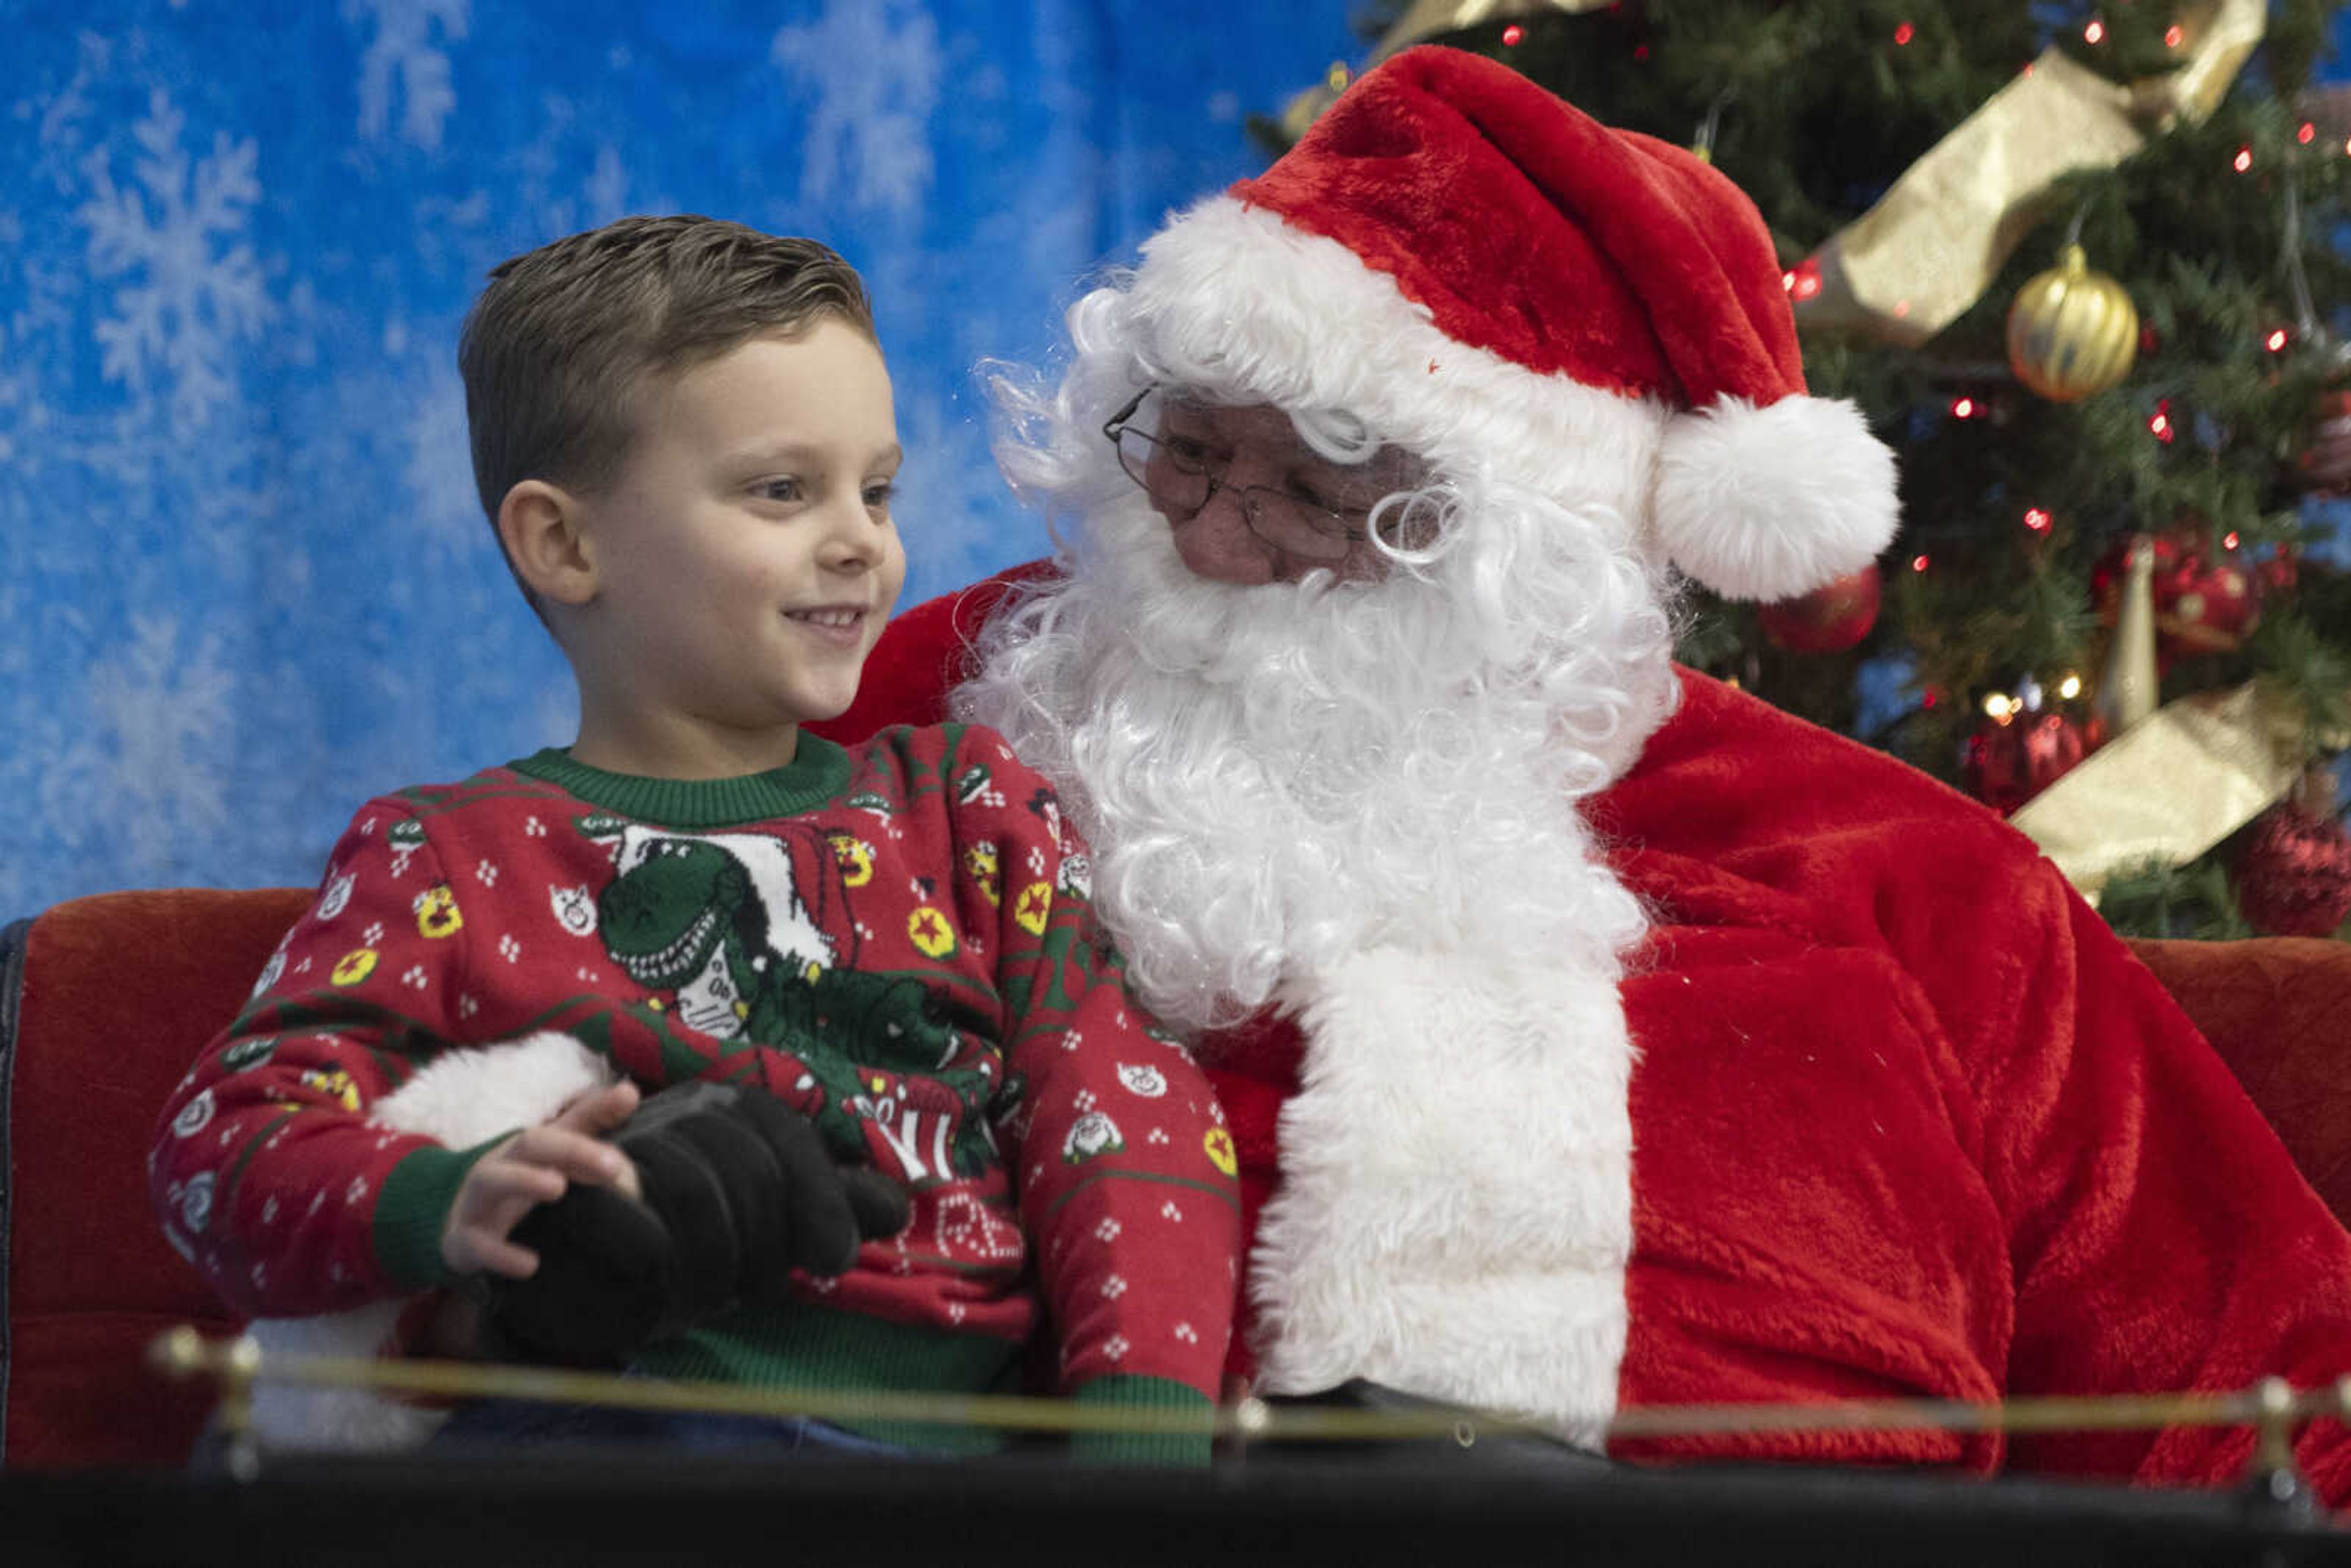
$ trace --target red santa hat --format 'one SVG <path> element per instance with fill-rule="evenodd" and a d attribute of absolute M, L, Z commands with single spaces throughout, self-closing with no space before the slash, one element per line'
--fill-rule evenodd
<path fill-rule="evenodd" d="M 1358 79 L 1270 170 L 1181 214 L 1148 243 L 1127 302 L 1155 370 L 1290 407 L 1343 408 L 1367 419 L 1383 438 L 1438 459 L 1472 460 L 1569 504 L 1604 502 L 1646 522 L 1667 554 L 1691 577 L 1732 598 L 1789 598 L 1863 567 L 1890 541 L 1898 516 L 1893 459 L 1851 403 L 1808 396 L 1783 277 L 1760 213 L 1729 180 L 1689 152 L 1650 137 L 1604 127 L 1499 63 L 1449 48 L 1405 50 Z"/>

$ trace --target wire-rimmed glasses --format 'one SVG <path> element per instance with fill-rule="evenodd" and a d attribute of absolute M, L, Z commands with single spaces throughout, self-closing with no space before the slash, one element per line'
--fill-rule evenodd
<path fill-rule="evenodd" d="M 1232 456 L 1194 438 L 1173 434 L 1155 434 L 1136 427 L 1133 421 L 1144 401 L 1159 389 L 1154 385 L 1140 392 L 1105 423 L 1102 433 L 1116 448 L 1123 470 L 1166 512 L 1187 517 L 1199 511 L 1219 489 L 1234 493 L 1247 524 L 1259 538 L 1294 559 L 1338 562 L 1366 539 L 1372 508 L 1335 508 L 1290 492 L 1264 486 L 1232 486 L 1224 478 Z"/>

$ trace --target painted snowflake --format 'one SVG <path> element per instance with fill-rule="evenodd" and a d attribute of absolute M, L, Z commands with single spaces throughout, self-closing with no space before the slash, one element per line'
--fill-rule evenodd
<path fill-rule="evenodd" d="M 260 193 L 256 141 L 215 131 L 210 153 L 193 157 L 182 144 L 187 119 L 160 86 L 152 91 L 149 112 L 130 127 L 137 148 L 131 185 L 116 184 L 109 149 L 94 149 L 82 164 L 90 193 L 76 214 L 88 231 L 87 262 L 94 278 L 121 281 L 94 328 L 106 379 L 125 384 L 141 402 L 161 397 L 175 434 L 185 435 L 204 427 L 233 396 L 238 359 L 271 315 L 262 268 L 246 235 Z"/>

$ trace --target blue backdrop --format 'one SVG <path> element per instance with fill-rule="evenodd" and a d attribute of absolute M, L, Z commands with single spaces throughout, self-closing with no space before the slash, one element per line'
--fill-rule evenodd
<path fill-rule="evenodd" d="M 0 921 L 78 894 L 130 886 L 311 883 L 350 810 L 371 792 L 462 773 L 570 737 L 574 714 L 564 667 L 507 578 L 472 492 L 454 336 L 487 267 L 516 251 L 630 212 L 692 210 L 829 239 L 867 275 L 900 393 L 909 603 L 1045 549 L 1042 527 L 1005 497 L 987 456 L 976 361 L 1043 355 L 1087 271 L 1126 256 L 1166 210 L 1259 166 L 1241 124 L 1360 48 L 1339 0 L 855 0 L 507 3 L 475 0 L 22 0 L 0 4 L 6 54 L 0 232 Z"/>

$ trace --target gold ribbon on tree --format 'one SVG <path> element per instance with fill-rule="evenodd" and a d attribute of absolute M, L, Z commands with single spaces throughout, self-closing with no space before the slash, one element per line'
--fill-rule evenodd
<path fill-rule="evenodd" d="M 1912 165 L 1869 211 L 1820 246 L 1798 269 L 1793 294 L 1799 329 L 1855 331 L 1896 347 L 1916 348 L 1956 319 L 1982 296 L 2022 238 L 2045 218 L 2047 199 L 2058 180 L 2076 172 L 2111 168 L 2177 124 L 2199 122 L 2216 108 L 2266 31 L 2265 0 L 2200 0 L 2181 9 L 2180 68 L 2129 83 L 2110 82 L 2052 47 Z"/>
<path fill-rule="evenodd" d="M 1413 0 L 1364 61 L 1365 69 L 1410 46 L 1436 37 L 1488 23 L 1550 14 L 1575 14 L 1603 9 L 1611 0 Z M 1293 96 L 1279 119 L 1283 133 L 1294 142 L 1350 83 L 1353 75 L 1343 62 L 1333 62 L 1321 82 Z"/>
<path fill-rule="evenodd" d="M 2195 860 L 2269 807 L 2297 782 L 2309 758 L 2304 719 L 2300 706 L 2258 681 L 2231 689 L 2195 694 L 2169 703 L 2113 738 L 2014 812 L 2010 823 L 2033 840 L 2075 887 L 2093 901 L 2116 873 L 2153 861 L 2181 866 Z"/>

